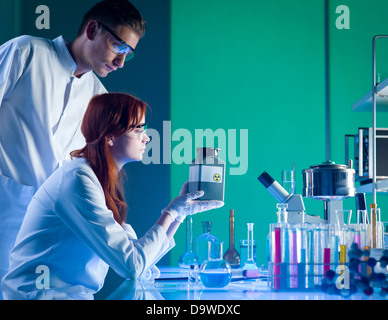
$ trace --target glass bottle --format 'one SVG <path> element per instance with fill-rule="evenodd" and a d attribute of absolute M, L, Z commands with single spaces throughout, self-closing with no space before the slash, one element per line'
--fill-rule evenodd
<path fill-rule="evenodd" d="M 199 273 L 201 282 L 205 287 L 216 288 L 220 288 L 224 287 L 229 284 L 232 276 L 231 266 L 222 258 L 223 246 L 223 242 L 214 242 L 208 241 L 208 259 L 203 262 L 200 268 L 200 272 Z M 211 252 L 217 253 L 216 255 L 212 255 Z"/>
<path fill-rule="evenodd" d="M 197 157 L 191 162 L 189 172 L 189 184 L 188 189 L 190 193 L 199 190 L 204 191 L 204 194 L 199 200 L 217 200 L 224 201 L 225 162 L 223 162 L 219 156 L 220 152 L 220 148 L 200 147 L 197 150 Z"/>
<path fill-rule="evenodd" d="M 182 268 L 190 268 L 190 265 L 193 265 L 198 264 L 198 259 L 194 252 L 193 251 L 193 242 L 192 221 L 192 216 L 187 216 L 186 219 L 186 249 L 183 255 L 180 257 L 179 262 L 179 266 Z"/>
<path fill-rule="evenodd" d="M 244 265 L 242 269 L 251 271 L 251 270 L 255 271 L 259 271 L 259 269 L 256 264 L 253 258 L 253 223 L 247 223 L 248 235 L 248 255 L 247 260 Z"/>
<path fill-rule="evenodd" d="M 198 281 L 199 275 L 198 277 L 199 269 L 197 264 L 193 264 L 195 265 L 190 265 L 190 268 L 188 276 L 188 284 L 190 285 L 194 285 L 194 286 L 198 285 Z"/>
<path fill-rule="evenodd" d="M 234 210 L 232 209 L 228 211 L 230 212 L 229 220 L 229 247 L 227 251 L 225 253 L 223 257 L 225 261 L 227 261 L 232 268 L 239 268 L 240 266 L 240 256 L 238 252 L 235 248 L 234 229 Z"/>
<path fill-rule="evenodd" d="M 197 261 L 199 265 L 203 263 L 204 261 L 208 259 L 208 241 L 214 242 L 218 241 L 217 237 L 216 237 L 210 233 L 211 229 L 212 222 L 210 221 L 202 221 L 203 232 L 204 233 L 197 237 L 196 242 L 196 249 Z M 209 252 L 212 254 L 215 252 Z"/>
<path fill-rule="evenodd" d="M 287 213 L 288 204 L 286 203 L 278 203 L 277 206 L 278 211 L 277 212 L 277 223 L 287 223 L 288 221 L 288 211 Z"/>

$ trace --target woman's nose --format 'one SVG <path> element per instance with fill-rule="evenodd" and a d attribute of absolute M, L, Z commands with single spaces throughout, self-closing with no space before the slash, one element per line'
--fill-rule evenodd
<path fill-rule="evenodd" d="M 148 133 L 145 133 L 143 138 L 143 142 L 146 144 L 150 142 L 150 137 L 146 134 Z"/>

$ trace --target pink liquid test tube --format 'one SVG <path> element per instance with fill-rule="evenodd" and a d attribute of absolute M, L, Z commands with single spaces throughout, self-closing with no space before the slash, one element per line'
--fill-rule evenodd
<path fill-rule="evenodd" d="M 354 241 L 358 246 L 359 249 L 361 249 L 361 237 L 360 232 L 356 231 L 354 237 Z"/>
<path fill-rule="evenodd" d="M 330 248 L 324 248 L 324 275 L 326 275 L 326 273 L 330 268 L 330 257 L 331 253 L 330 252 Z"/>
<path fill-rule="evenodd" d="M 281 272 L 281 265 L 280 267 L 281 259 L 281 229 L 279 228 L 275 228 L 275 248 L 274 257 L 273 276 L 274 290 L 279 290 L 281 286 L 280 285 L 281 281 L 280 276 Z"/>

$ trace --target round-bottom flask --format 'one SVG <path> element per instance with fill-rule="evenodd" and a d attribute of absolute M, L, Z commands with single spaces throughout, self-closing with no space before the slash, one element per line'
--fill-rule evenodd
<path fill-rule="evenodd" d="M 221 288 L 227 286 L 231 280 L 232 274 L 231 268 L 229 264 L 222 258 L 223 246 L 223 242 L 212 242 L 208 241 L 208 251 L 209 253 L 208 258 L 201 266 L 199 274 L 202 283 L 205 287 L 216 288 Z M 217 256 L 212 256 L 210 253 L 211 251 L 218 252 Z"/>

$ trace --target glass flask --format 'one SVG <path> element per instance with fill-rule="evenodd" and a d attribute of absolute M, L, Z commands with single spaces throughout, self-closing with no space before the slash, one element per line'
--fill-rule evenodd
<path fill-rule="evenodd" d="M 248 256 L 248 240 L 246 239 L 241 239 L 240 242 L 240 267 L 242 268 L 247 260 Z M 253 240 L 253 260 L 256 261 L 256 242 L 257 241 Z M 266 240 L 269 241 L 269 239 Z"/>
<path fill-rule="evenodd" d="M 258 271 L 259 269 L 256 264 L 253 257 L 253 225 L 255 224 L 251 223 L 247 223 L 248 235 L 248 253 L 247 260 L 244 265 L 242 269 L 245 270 L 251 270 Z"/>
<path fill-rule="evenodd" d="M 193 251 L 193 242 L 192 221 L 192 216 L 187 216 L 186 219 L 186 249 L 184 253 L 179 259 L 179 266 L 182 268 L 190 268 L 190 265 L 193 265 L 198 264 L 198 259 L 194 252 Z"/>
<path fill-rule="evenodd" d="M 229 284 L 232 276 L 232 271 L 230 265 L 222 258 L 223 246 L 223 242 L 214 242 L 208 241 L 208 259 L 203 262 L 200 268 L 200 272 L 199 273 L 201 282 L 205 287 L 214 288 L 220 288 L 224 287 Z M 213 256 L 210 252 L 217 252 L 217 255 Z"/>
<path fill-rule="evenodd" d="M 208 259 L 208 241 L 214 242 L 218 241 L 217 237 L 216 237 L 210 233 L 211 229 L 212 222 L 210 221 L 202 221 L 203 232 L 204 233 L 197 237 L 196 242 L 196 255 L 198 260 L 197 261 L 199 265 L 203 263 L 204 261 Z M 211 252 L 212 256 L 218 253 L 215 253 L 213 247 Z"/>
<path fill-rule="evenodd" d="M 227 251 L 225 253 L 223 257 L 225 261 L 227 261 L 232 268 L 239 268 L 240 266 L 240 256 L 238 252 L 235 248 L 234 229 L 234 210 L 232 209 L 233 210 L 229 210 L 230 215 L 229 218 L 229 247 Z"/>

